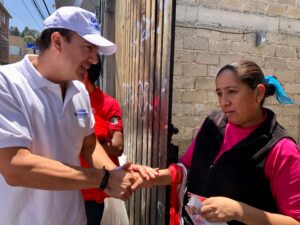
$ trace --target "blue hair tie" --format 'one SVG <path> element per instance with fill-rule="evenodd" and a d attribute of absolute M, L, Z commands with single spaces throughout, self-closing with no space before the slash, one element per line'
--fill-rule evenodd
<path fill-rule="evenodd" d="M 275 93 L 277 101 L 282 104 L 294 104 L 294 103 L 291 99 L 291 98 L 287 96 L 283 88 L 279 82 L 276 77 L 269 75 L 267 76 L 265 76 L 265 81 L 266 83 L 274 85 L 275 89 Z"/>

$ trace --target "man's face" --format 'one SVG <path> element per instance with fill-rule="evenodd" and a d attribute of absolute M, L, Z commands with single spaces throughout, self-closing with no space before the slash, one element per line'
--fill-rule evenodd
<path fill-rule="evenodd" d="M 97 57 L 98 47 L 86 41 L 82 38 L 76 33 L 74 33 L 69 43 L 64 37 L 62 42 L 61 55 L 62 56 L 61 63 L 63 64 L 61 68 L 64 74 L 62 74 L 63 78 L 68 81 L 71 80 L 83 80 L 84 76 L 91 64 L 97 63 Z"/>

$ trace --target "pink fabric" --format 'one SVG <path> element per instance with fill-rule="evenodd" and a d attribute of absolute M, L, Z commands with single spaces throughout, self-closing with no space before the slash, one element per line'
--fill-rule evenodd
<path fill-rule="evenodd" d="M 279 211 L 286 215 L 288 215 L 300 221 L 300 152 L 299 148 L 295 143 L 288 139 L 283 139 L 277 143 L 268 156 L 266 160 L 265 167 L 265 172 L 266 176 L 270 179 L 271 190 L 276 200 Z"/>
<path fill-rule="evenodd" d="M 281 213 L 288 215 L 300 221 L 300 151 L 298 146 L 288 138 L 285 138 L 277 143 L 270 152 L 266 159 L 264 171 L 266 176 L 270 181 L 271 190 L 277 203 L 277 205 Z M 247 137 L 255 129 L 260 125 L 248 128 L 242 128 L 228 122 L 225 129 L 225 135 L 221 149 L 214 162 L 215 163 L 223 153 L 230 149 L 240 141 Z M 180 160 L 187 168 L 191 167 L 192 158 L 194 150 L 196 138 L 194 140 Z"/>
<path fill-rule="evenodd" d="M 191 144 L 186 151 L 186 152 L 179 160 L 179 162 L 183 163 L 186 167 L 186 168 L 190 169 L 192 161 L 192 158 L 194 150 L 196 139 L 197 138 L 194 138 Z M 197 137 L 201 129 L 202 128 L 200 128 L 196 136 Z"/>
<path fill-rule="evenodd" d="M 261 124 L 255 125 L 257 126 L 251 127 L 243 128 L 228 122 L 226 125 L 224 139 L 220 150 L 214 161 L 214 165 L 216 162 L 220 157 L 223 153 L 229 150 L 235 145 L 239 142 L 244 139 Z"/>
<path fill-rule="evenodd" d="M 218 160 L 221 155 L 232 147 L 240 141 L 247 137 L 251 132 L 259 126 L 259 125 L 253 127 L 247 128 L 242 128 L 233 124 L 229 122 L 226 125 L 225 131 L 225 135 L 223 143 L 221 149 L 218 154 L 215 160 L 214 159 L 214 163 Z M 188 148 L 185 154 L 181 157 L 179 161 L 184 164 L 187 168 L 191 168 L 192 158 L 193 154 L 196 140 L 196 138 L 194 138 L 191 144 Z M 196 136 L 197 138 L 197 136 L 201 129 L 200 128 Z"/>

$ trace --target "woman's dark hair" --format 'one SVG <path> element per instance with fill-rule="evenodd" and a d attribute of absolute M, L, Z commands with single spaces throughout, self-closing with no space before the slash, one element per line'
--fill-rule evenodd
<path fill-rule="evenodd" d="M 92 81 L 90 82 L 95 83 L 99 78 L 99 77 L 102 73 L 102 66 L 101 61 L 99 55 L 97 56 L 98 58 L 98 63 L 96 64 L 92 64 L 87 71 L 88 71 L 88 77 L 89 81 Z"/>
<path fill-rule="evenodd" d="M 243 60 L 230 64 L 226 65 L 220 69 L 218 73 L 217 74 L 217 78 L 223 71 L 228 70 L 230 70 L 234 72 L 240 80 L 250 88 L 253 90 L 257 87 L 258 84 L 262 84 L 264 85 L 266 90 L 264 98 L 262 102 L 263 103 L 265 98 L 271 96 L 275 94 L 275 89 L 274 85 L 265 82 L 264 75 L 262 71 L 259 66 L 255 63 L 251 61 Z"/>
<path fill-rule="evenodd" d="M 51 41 L 51 35 L 55 32 L 59 32 L 61 36 L 65 37 L 67 42 L 70 42 L 73 34 L 73 31 L 72 31 L 68 29 L 60 28 L 49 28 L 45 30 L 44 30 L 37 39 L 36 42 L 36 43 L 39 48 L 41 53 L 45 51 L 45 50 L 49 48 Z"/>

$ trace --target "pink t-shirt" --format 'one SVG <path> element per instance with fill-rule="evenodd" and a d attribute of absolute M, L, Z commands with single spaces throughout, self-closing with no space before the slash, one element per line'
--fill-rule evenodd
<path fill-rule="evenodd" d="M 294 142 L 287 138 L 284 138 L 275 145 L 268 155 L 266 159 L 264 171 L 266 176 L 270 181 L 271 190 L 276 201 L 279 211 L 284 214 L 292 217 L 299 221 L 300 221 L 300 151 L 298 146 Z M 213 163 L 215 163 L 223 153 L 227 151 L 240 141 L 247 137 L 255 129 L 260 125 L 248 128 L 242 128 L 228 122 L 225 129 L 225 135 L 221 149 Z M 185 154 L 181 157 L 180 161 L 188 168 L 190 169 L 196 140 L 196 137 L 188 148 Z"/>

